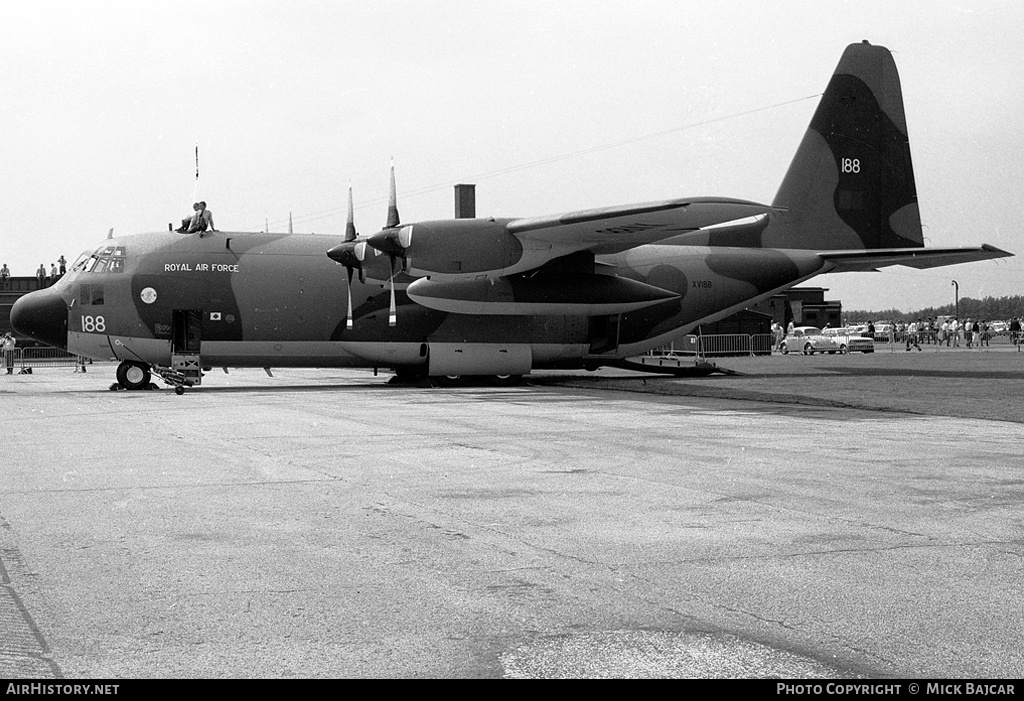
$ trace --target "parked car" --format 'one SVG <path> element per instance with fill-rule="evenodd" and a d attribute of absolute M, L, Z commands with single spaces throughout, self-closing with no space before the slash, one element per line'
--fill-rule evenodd
<path fill-rule="evenodd" d="M 888 342 L 890 339 L 895 337 L 897 341 L 903 340 L 900 336 L 897 326 L 894 322 L 888 321 L 879 321 L 874 323 L 874 334 L 873 339 L 876 341 Z"/>
<path fill-rule="evenodd" d="M 861 327 L 839 327 L 837 328 L 827 328 L 822 331 L 822 336 L 834 339 L 838 346 L 838 350 L 842 355 L 851 352 L 874 353 L 874 341 L 863 334 Z"/>
<path fill-rule="evenodd" d="M 834 338 L 823 335 L 820 328 L 811 326 L 800 326 L 789 332 L 781 343 L 779 349 L 783 354 L 787 354 L 791 351 L 798 352 L 808 355 L 818 352 L 825 353 L 835 353 L 839 351 L 839 344 Z"/>

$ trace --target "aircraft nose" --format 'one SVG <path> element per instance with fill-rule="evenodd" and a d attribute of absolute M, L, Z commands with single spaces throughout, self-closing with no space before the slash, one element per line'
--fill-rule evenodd
<path fill-rule="evenodd" d="M 11 308 L 10 324 L 18 333 L 58 348 L 67 349 L 68 307 L 57 291 L 52 288 L 48 288 L 30 293 L 18 299 Z"/>

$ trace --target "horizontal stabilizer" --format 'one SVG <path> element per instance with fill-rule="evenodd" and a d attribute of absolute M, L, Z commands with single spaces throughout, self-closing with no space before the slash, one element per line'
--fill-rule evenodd
<path fill-rule="evenodd" d="M 883 267 L 898 265 L 921 269 L 1007 257 L 1014 255 L 989 245 L 984 245 L 979 248 L 907 248 L 864 250 L 830 251 L 818 253 L 822 258 L 836 266 L 827 272 L 856 272 L 871 271 Z"/>

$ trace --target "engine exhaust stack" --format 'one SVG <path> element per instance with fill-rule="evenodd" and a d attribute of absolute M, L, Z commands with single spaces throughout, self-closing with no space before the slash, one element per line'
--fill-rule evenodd
<path fill-rule="evenodd" d="M 455 218 L 459 219 L 468 218 L 475 218 L 475 184 L 457 184 L 455 187 Z"/>

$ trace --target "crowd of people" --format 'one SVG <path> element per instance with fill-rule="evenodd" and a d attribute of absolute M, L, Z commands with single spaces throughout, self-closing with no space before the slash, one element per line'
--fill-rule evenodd
<path fill-rule="evenodd" d="M 963 347 L 975 349 L 989 347 L 992 338 L 1002 333 L 1008 333 L 1012 344 L 1020 346 L 1023 318 L 1015 317 L 1007 323 L 1003 322 L 997 327 L 992 321 L 968 318 L 961 320 L 954 317 L 932 317 L 925 319 L 919 319 L 909 322 L 896 322 L 891 327 L 891 341 L 904 344 L 907 351 L 915 349 L 920 350 L 921 344 L 951 347 Z"/>
<path fill-rule="evenodd" d="M 1008 335 L 1011 343 L 1019 349 L 1024 342 L 1024 317 L 1015 317 L 1009 320 L 996 322 L 969 318 L 961 320 L 954 317 L 944 317 L 940 316 L 905 322 L 875 322 L 870 320 L 866 323 L 851 324 L 846 328 L 857 328 L 861 335 L 877 341 L 904 345 L 906 351 L 921 350 L 921 344 L 958 348 L 963 347 L 973 349 L 990 347 L 992 338 L 999 335 Z M 786 329 L 774 321 L 771 328 L 774 341 L 774 348 L 778 348 L 784 337 L 793 331 L 795 324 L 791 321 Z"/>
<path fill-rule="evenodd" d="M 40 289 L 51 285 L 58 280 L 66 273 L 67 267 L 67 263 L 65 257 L 61 255 L 58 260 L 50 265 L 48 271 L 45 264 L 41 263 L 36 271 L 37 284 Z M 11 272 L 7 264 L 3 263 L 2 267 L 0 267 L 0 290 L 10 289 Z"/>
<path fill-rule="evenodd" d="M 66 272 L 66 260 L 62 254 L 56 263 L 52 263 L 48 275 L 45 266 L 41 263 L 36 272 L 36 276 L 40 288 L 51 285 L 61 278 Z"/>

